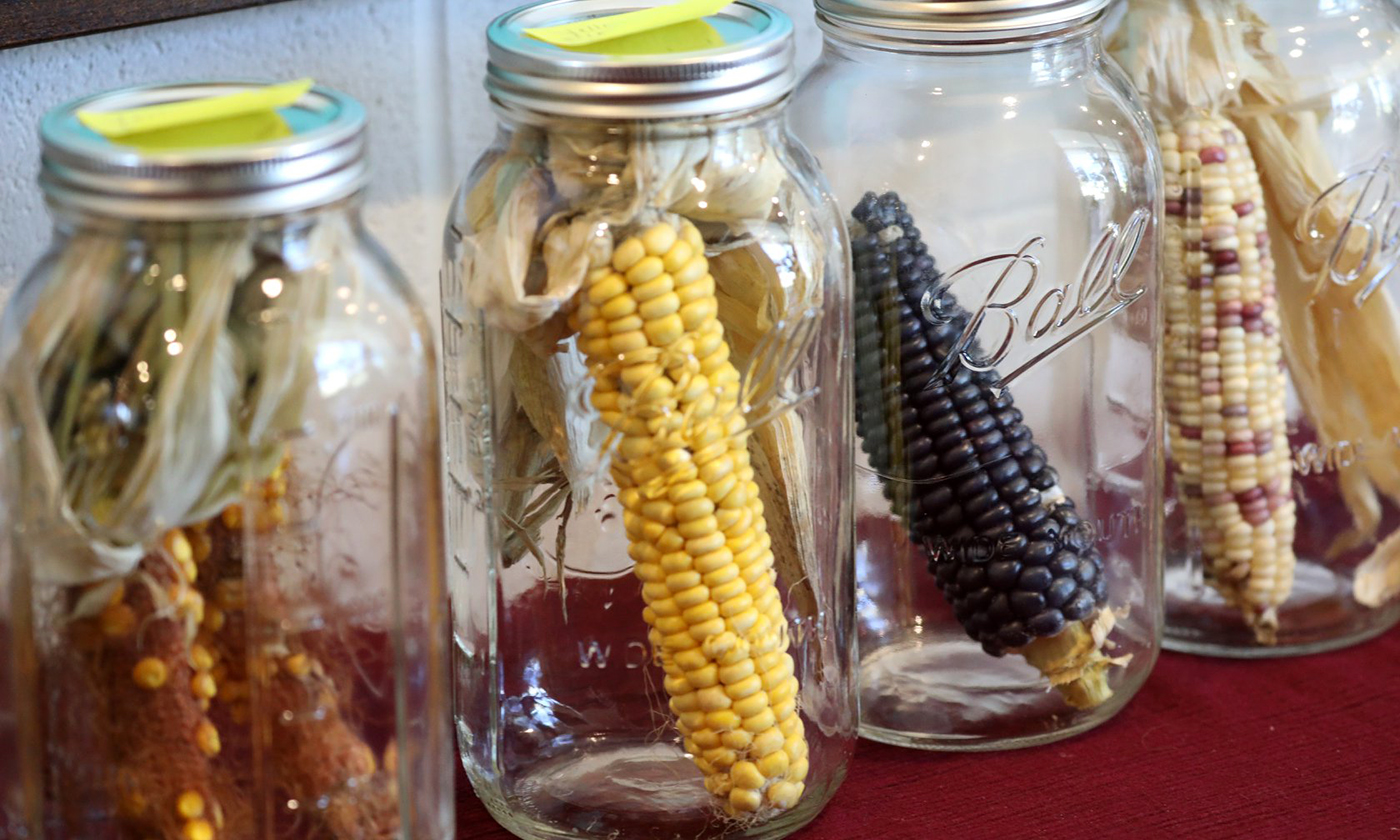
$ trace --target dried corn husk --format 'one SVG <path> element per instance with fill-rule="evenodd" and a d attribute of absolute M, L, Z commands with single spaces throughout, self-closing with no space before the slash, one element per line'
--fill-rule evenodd
<path fill-rule="evenodd" d="M 24 539 L 39 581 L 64 585 L 93 583 L 128 574 L 167 529 L 208 519 L 239 498 L 249 474 L 270 474 L 281 457 L 281 440 L 300 426 L 304 402 L 315 381 L 315 327 L 330 308 L 332 283 L 328 266 L 341 263 L 334 251 L 355 236 L 344 219 L 332 215 L 316 223 L 296 259 L 261 253 L 253 225 L 191 226 L 157 234 L 140 259 L 132 260 L 129 242 L 109 233 L 77 232 L 60 254 L 53 273 L 65 280 L 39 290 L 3 384 L 24 440 Z M 274 274 L 282 281 L 276 305 L 268 310 L 257 278 Z M 183 292 L 152 281 L 150 268 L 186 277 Z"/>
<path fill-rule="evenodd" d="M 463 271 L 470 303 L 484 311 L 490 325 L 518 333 L 533 329 L 560 312 L 581 287 L 589 257 L 611 244 L 612 229 L 634 225 L 645 211 L 672 211 L 697 221 L 768 218 L 786 178 L 785 168 L 760 129 L 729 128 L 702 135 L 674 137 L 620 134 L 605 128 L 548 132 L 526 127 L 516 133 L 508 150 L 493 162 L 464 201 L 473 229 L 463 237 Z M 542 267 L 530 258 L 542 242 L 546 259 Z"/>
<path fill-rule="evenodd" d="M 801 613 L 810 615 L 815 608 L 815 599 L 801 559 L 818 556 L 809 493 L 812 477 L 802 453 L 806 451 L 802 421 L 798 415 L 767 405 L 754 407 L 754 414 L 772 414 L 771 421 L 758 426 L 754 438 L 759 450 L 753 462 L 773 543 L 776 569 L 801 601 Z M 724 324 L 736 367 L 751 372 L 755 369 L 756 354 L 772 343 L 767 338 L 775 333 L 774 303 L 789 294 L 798 299 L 806 295 L 806 288 L 784 288 L 778 268 L 758 243 L 752 242 L 746 246 L 730 248 L 713 256 L 710 265 L 719 293 L 719 317 Z M 791 371 L 779 371 L 781 377 Z"/>
<path fill-rule="evenodd" d="M 1354 575 L 1354 596 L 1357 602 L 1369 607 L 1380 607 L 1393 598 L 1400 596 L 1400 532 L 1395 532 L 1381 541 L 1368 558 L 1359 565 Z"/>
<path fill-rule="evenodd" d="M 1373 283 L 1383 263 L 1375 258 L 1383 243 L 1347 236 L 1332 262 L 1345 284 L 1324 276 L 1357 193 L 1335 188 L 1346 176 L 1327 155 L 1318 116 L 1332 106 L 1329 100 L 1308 101 L 1271 48 L 1278 36 L 1255 11 L 1257 4 L 1240 0 L 1135 0 L 1110 47 L 1158 117 L 1168 120 L 1195 110 L 1222 112 L 1242 128 L 1257 161 L 1270 216 L 1270 236 L 1277 268 L 1280 317 L 1287 368 L 1303 408 L 1324 449 L 1349 441 L 1365 444 L 1387 440 L 1400 409 L 1400 333 L 1388 291 Z M 1380 493 L 1400 504 L 1400 448 L 1369 445 L 1367 456 L 1340 470 L 1338 481 L 1353 523 L 1329 547 L 1332 557 L 1376 541 L 1381 516 Z"/>

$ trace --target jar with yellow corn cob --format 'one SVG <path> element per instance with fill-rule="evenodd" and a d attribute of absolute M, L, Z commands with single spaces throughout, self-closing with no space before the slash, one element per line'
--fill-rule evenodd
<path fill-rule="evenodd" d="M 1400 9 L 1385 0 L 1352 0 L 1323 4 L 1306 0 L 1132 0 L 1112 46 L 1152 111 L 1165 163 L 1166 354 L 1164 376 L 1171 468 L 1167 552 L 1167 644 L 1193 652 L 1239 657 L 1276 656 L 1328 650 L 1368 639 L 1400 621 L 1400 318 L 1390 282 L 1400 259 L 1400 119 L 1393 104 L 1400 93 Z"/>
<path fill-rule="evenodd" d="M 0 741 L 19 762 L 18 820 L 11 837 L 138 840 L 451 838 L 453 831 L 447 596 L 441 541 L 439 439 L 432 331 L 403 277 L 361 227 L 360 214 L 367 177 L 363 108 L 348 96 L 306 83 L 287 85 L 212 83 L 144 87 L 97 95 L 56 109 L 43 119 L 41 183 L 57 222 L 54 243 L 10 301 L 0 333 L 0 419 L 6 433 L 0 499 L 7 516 L 5 664 L 0 693 L 15 694 Z"/>
<path fill-rule="evenodd" d="M 1099 32 L 1107 1 L 983 0 L 922 4 L 891 0 L 816 0 L 825 50 L 796 93 L 789 122 L 826 172 L 849 227 L 854 274 L 855 416 L 859 441 L 856 508 L 861 734 L 874 740 L 925 749 L 1000 749 L 1057 740 L 1099 725 L 1124 706 L 1146 679 L 1158 651 L 1161 620 L 1155 310 L 1160 209 L 1155 146 L 1134 98 L 1103 58 Z"/>
<path fill-rule="evenodd" d="M 854 602 L 851 574 L 848 272 L 840 224 L 808 156 L 784 131 L 781 104 L 795 83 L 791 21 L 762 2 L 736 2 L 706 17 L 599 43 L 587 39 L 646 1 L 564 2 L 517 9 L 490 25 L 487 85 L 502 131 L 453 202 L 442 286 L 449 449 L 448 513 L 457 661 L 457 719 L 464 764 L 477 793 L 500 822 L 522 837 L 675 838 L 784 837 L 816 816 L 842 780 L 854 735 L 850 632 Z"/>

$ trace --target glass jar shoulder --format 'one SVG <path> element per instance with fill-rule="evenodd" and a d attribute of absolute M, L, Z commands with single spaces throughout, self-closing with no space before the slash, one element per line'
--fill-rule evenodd
<path fill-rule="evenodd" d="M 612 247 L 660 222 L 698 227 L 708 255 L 758 253 L 784 277 L 778 287 L 799 292 L 784 300 L 784 306 L 821 305 L 840 288 L 842 226 L 813 159 L 788 132 L 776 108 L 738 116 L 682 122 L 551 121 L 507 123 L 455 197 L 446 228 L 442 280 L 444 316 L 453 325 L 469 325 L 484 314 L 485 325 L 514 333 L 529 331 L 572 310 L 574 296 L 583 285 L 588 266 L 609 259 Z"/>
<path fill-rule="evenodd" d="M 1348 0 L 1344 2 L 1320 4 L 1312 0 L 1273 0 L 1254 4 L 1254 10 L 1269 31 L 1264 43 L 1281 62 L 1300 98 L 1322 97 L 1337 106 L 1337 97 L 1393 100 L 1400 85 L 1400 7 L 1386 0 Z"/>
<path fill-rule="evenodd" d="M 937 74 L 925 70 L 893 80 L 870 68 L 826 56 L 801 84 L 791 113 L 792 127 L 820 161 L 843 207 L 867 192 L 899 189 L 936 192 L 951 206 L 1004 205 L 1040 190 L 1063 192 L 1066 184 L 1085 201 L 1097 204 L 1125 195 L 1124 208 L 1151 201 L 1158 181 L 1152 132 L 1130 90 L 1114 77 L 1112 64 L 1097 58 L 1069 77 L 1042 83 L 984 78 L 975 73 Z"/>
<path fill-rule="evenodd" d="M 286 365 L 304 369 L 292 387 L 315 385 L 321 396 L 348 395 L 368 383 L 371 370 L 384 383 L 428 378 L 433 367 L 432 332 L 406 280 L 364 228 L 354 211 L 340 210 L 297 217 L 158 225 L 92 218 L 73 226 L 61 224 L 52 249 L 34 266 L 6 307 L 0 352 L 43 389 L 73 365 L 100 365 L 90 374 L 111 382 L 114 389 L 158 392 L 163 379 L 190 367 L 205 371 L 196 382 L 226 392 L 239 377 L 257 383 L 259 370 Z M 346 377 L 347 359 L 354 359 L 360 375 Z M 269 388 L 265 383 L 246 394 L 252 400 Z"/>
<path fill-rule="evenodd" d="M 614 224 L 646 211 L 675 213 L 699 222 L 730 223 L 764 220 L 781 224 L 793 212 L 818 210 L 823 200 L 819 174 L 774 113 L 682 123 L 546 122 L 505 124 L 489 149 L 482 153 L 454 199 L 446 231 L 446 247 L 450 255 L 465 238 L 486 227 L 499 227 L 514 214 L 536 226 L 548 226 L 548 220 L 561 214 L 591 214 Z"/>

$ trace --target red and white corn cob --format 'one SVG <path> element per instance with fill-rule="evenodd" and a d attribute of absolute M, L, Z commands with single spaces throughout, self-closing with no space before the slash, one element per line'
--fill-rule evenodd
<path fill-rule="evenodd" d="M 1274 643 L 1278 609 L 1291 589 L 1295 559 L 1292 547 L 1295 523 L 1285 412 L 1286 390 L 1273 262 L 1269 250 L 1266 213 L 1258 173 L 1241 131 L 1219 116 L 1201 116 L 1158 127 L 1166 180 L 1166 345 L 1165 396 L 1178 497 L 1185 506 L 1190 527 L 1199 531 L 1206 578 L 1230 604 L 1240 609 L 1262 644 Z"/>

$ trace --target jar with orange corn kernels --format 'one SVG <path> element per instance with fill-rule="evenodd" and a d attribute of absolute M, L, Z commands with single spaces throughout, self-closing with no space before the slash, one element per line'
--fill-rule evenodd
<path fill-rule="evenodd" d="M 367 178 L 363 108 L 347 96 L 306 82 L 277 106 L 135 133 L 89 129 L 94 115 L 133 120 L 258 99 L 264 85 L 217 83 L 141 87 L 94 96 L 53 110 L 42 122 L 42 184 L 57 224 L 53 245 L 13 296 L 0 329 L 0 423 L 5 431 L 0 503 L 7 517 L 0 650 L 13 656 L 0 671 L 0 760 L 18 759 L 19 794 L 0 803 L 0 835 L 141 840 L 406 837 L 448 840 L 453 825 L 446 593 L 440 535 L 439 437 L 432 332 L 404 279 L 364 231 L 359 214 Z"/>

